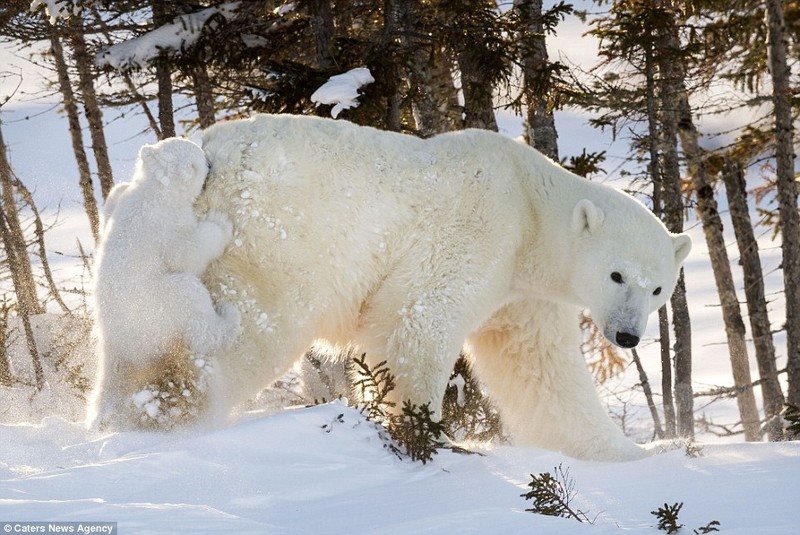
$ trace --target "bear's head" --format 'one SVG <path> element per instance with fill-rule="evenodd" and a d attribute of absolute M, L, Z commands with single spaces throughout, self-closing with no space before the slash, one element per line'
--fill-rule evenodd
<path fill-rule="evenodd" d="M 588 199 L 580 200 L 573 209 L 571 230 L 574 235 L 574 272 L 571 277 L 573 293 L 582 304 L 590 309 L 593 320 L 607 339 L 615 345 L 625 348 L 635 347 L 643 335 L 649 314 L 664 305 L 674 290 L 681 267 L 691 249 L 691 238 L 685 234 L 672 234 L 645 207 L 626 195 L 626 202 L 611 202 L 604 210 Z"/>
<path fill-rule="evenodd" d="M 160 184 L 166 192 L 172 193 L 194 200 L 200 193 L 204 184 L 209 168 L 203 149 L 198 145 L 188 140 L 180 138 L 169 138 L 152 145 L 144 145 L 139 152 L 135 180 Z"/>

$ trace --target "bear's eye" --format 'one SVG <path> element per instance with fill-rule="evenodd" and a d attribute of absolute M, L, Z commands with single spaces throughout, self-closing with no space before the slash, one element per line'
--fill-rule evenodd
<path fill-rule="evenodd" d="M 660 288 L 662 287 L 658 287 L 653 291 L 653 295 L 656 296 L 660 295 L 662 289 Z"/>
<path fill-rule="evenodd" d="M 616 271 L 611 273 L 611 279 L 616 283 L 621 284 L 623 283 L 623 279 L 622 275 L 618 272 L 617 273 Z"/>

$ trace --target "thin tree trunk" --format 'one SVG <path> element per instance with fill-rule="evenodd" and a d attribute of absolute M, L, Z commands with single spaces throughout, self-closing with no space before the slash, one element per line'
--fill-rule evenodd
<path fill-rule="evenodd" d="M 769 57 L 769 64 L 772 78 L 776 141 L 776 172 L 783 256 L 782 263 L 786 303 L 786 319 L 788 390 L 787 402 L 800 407 L 800 216 L 798 212 L 798 192 L 794 168 L 792 109 L 790 99 L 793 93 L 786 53 L 785 25 L 781 0 L 767 0 L 766 4 Z"/>
<path fill-rule="evenodd" d="M 652 201 L 653 205 L 653 212 L 662 220 L 664 216 L 663 203 L 663 181 L 661 175 L 659 148 L 658 116 L 656 98 L 655 66 L 652 49 L 648 47 L 645 51 L 646 104 L 648 123 L 648 141 L 650 158 L 649 167 L 653 185 Z M 676 417 L 672 383 L 673 379 L 668 310 L 666 304 L 658 310 L 660 357 L 662 377 L 662 402 L 664 413 L 664 433 L 666 438 L 674 438 L 677 432 L 676 427 Z"/>
<path fill-rule="evenodd" d="M 0 195 L 0 234 L 11 274 L 12 283 L 17 297 L 18 310 L 23 326 L 26 341 L 32 361 L 36 388 L 40 391 L 44 386 L 44 374 L 40 357 L 36 345 L 30 321 L 30 315 L 44 313 L 44 308 L 39 302 L 25 239 L 21 226 L 13 192 L 13 172 L 7 157 L 7 148 L 0 129 L 0 179 L 2 183 L 2 195 Z"/>
<path fill-rule="evenodd" d="M 0 127 L 0 183 L 3 208 L 2 212 L 7 235 L 4 240 L 9 266 L 14 283 L 20 314 L 30 315 L 44 313 L 44 308 L 39 301 L 35 282 L 28 252 L 26 240 L 20 220 L 14 193 L 14 184 L 13 171 L 7 156 L 7 148 Z"/>
<path fill-rule="evenodd" d="M 749 358 L 745 337 L 745 329 L 723 233 L 723 225 L 720 217 L 713 187 L 709 179 L 705 163 L 698 141 L 699 135 L 693 121 L 683 74 L 684 69 L 679 67 L 680 77 L 676 82 L 678 89 L 679 121 L 679 135 L 697 197 L 696 212 L 701 220 L 722 311 L 733 376 L 735 385 L 741 389 L 737 399 L 746 441 L 756 441 L 761 439 L 760 418 L 752 387 Z"/>
<path fill-rule="evenodd" d="M 407 62 L 410 101 L 418 135 L 425 138 L 456 129 L 461 122 L 454 111 L 458 108 L 455 89 L 448 59 L 444 51 L 438 48 L 434 39 L 426 37 L 427 33 L 420 25 L 418 18 L 421 7 L 417 1 L 401 1 L 397 4 L 399 28 L 403 54 Z"/>
<path fill-rule="evenodd" d="M 387 107 L 385 117 L 385 128 L 390 131 L 400 131 L 402 116 L 402 100 L 400 92 L 401 83 L 395 39 L 399 34 L 401 10 L 399 3 L 404 0 L 384 0 L 384 25 L 382 30 L 378 53 L 385 58 L 390 58 L 394 60 L 387 62 L 379 62 L 384 72 L 377 77 L 383 80 L 386 91 Z"/>
<path fill-rule="evenodd" d="M 661 70 L 660 86 L 662 131 L 660 137 L 665 221 L 670 232 L 678 233 L 683 231 L 683 221 L 684 207 L 680 188 L 681 182 L 677 145 L 678 115 L 678 92 L 675 83 L 679 74 L 675 69 L 679 50 L 675 45 L 672 34 L 668 28 L 660 28 L 657 47 L 658 63 Z M 684 272 L 682 267 L 671 300 L 675 338 L 674 352 L 675 394 L 678 435 L 690 439 L 694 438 L 693 400 L 691 379 L 692 365 L 691 336 L 691 325 L 685 287 Z"/>
<path fill-rule="evenodd" d="M 96 97 L 91 59 L 86 48 L 82 24 L 77 17 L 73 17 L 70 25 L 71 31 L 70 42 L 74 52 L 74 59 L 79 77 L 79 89 L 82 96 L 85 114 L 89 127 L 90 136 L 92 141 L 92 148 L 97 166 L 98 175 L 103 199 L 107 197 L 114 183 L 112 170 L 105 137 L 102 113 Z"/>
<path fill-rule="evenodd" d="M 25 335 L 25 343 L 27 344 L 33 366 L 33 372 L 37 390 L 44 388 L 44 370 L 42 366 L 42 361 L 39 357 L 39 351 L 36 347 L 36 341 L 33 336 L 33 329 L 31 325 L 31 313 L 20 304 L 20 294 L 25 292 L 23 283 L 20 279 L 18 271 L 15 267 L 24 262 L 17 254 L 8 224 L 10 218 L 5 212 L 5 201 L 0 206 L 0 233 L 6 253 L 6 257 L 11 268 L 11 280 L 13 284 L 19 306 L 19 315 Z"/>
<path fill-rule="evenodd" d="M 556 129 L 553 115 L 549 100 L 551 85 L 548 67 L 549 61 L 545 38 L 545 30 L 542 19 L 542 0 L 515 0 L 514 4 L 519 13 L 525 29 L 521 59 L 524 82 L 523 91 L 526 97 L 527 111 L 527 133 L 528 143 L 554 161 L 559 161 Z"/>
<path fill-rule="evenodd" d="M 8 387 L 12 385 L 12 378 L 11 363 L 7 349 L 7 343 L 8 321 L 10 311 L 10 307 L 4 295 L 2 304 L 0 307 L 0 385 Z"/>
<path fill-rule="evenodd" d="M 660 439 L 664 437 L 664 431 L 662 427 L 658 411 L 655 404 L 652 392 L 647 375 L 642 365 L 638 352 L 634 349 L 632 349 L 632 356 L 638 372 L 643 391 L 645 395 L 654 425 L 655 436 Z"/>
<path fill-rule="evenodd" d="M 310 0 L 310 22 L 314 32 L 317 65 L 320 70 L 328 70 L 334 66 L 334 60 L 331 48 L 334 32 L 334 27 L 331 3 L 331 0 Z"/>
<path fill-rule="evenodd" d="M 99 239 L 99 217 L 97 204 L 94 194 L 88 159 L 85 152 L 80 122 L 76 100 L 71 84 L 62 46 L 59 38 L 53 30 L 50 37 L 50 42 L 59 82 L 59 88 L 62 95 L 69 126 L 73 151 L 77 163 L 79 174 L 79 183 L 83 196 L 84 208 L 90 223 L 90 229 L 96 243 Z"/>
<path fill-rule="evenodd" d="M 452 90 L 450 95 L 445 95 L 443 103 L 439 97 L 443 91 L 435 88 L 437 78 L 441 80 L 443 66 L 436 64 L 443 59 L 444 55 L 442 51 L 427 51 L 418 44 L 408 42 L 404 45 L 410 58 L 409 71 L 409 78 L 411 89 L 412 110 L 419 135 L 426 138 L 441 133 L 454 130 L 459 122 L 448 116 L 446 110 L 453 105 L 447 101 L 448 96 L 454 96 L 455 92 L 451 75 L 447 72 Z"/>
<path fill-rule="evenodd" d="M 677 428 L 675 404 L 672 385 L 673 379 L 672 366 L 672 362 L 670 350 L 670 332 L 667 306 L 665 305 L 659 309 L 658 314 L 660 341 L 660 358 L 662 374 L 662 404 L 664 412 L 664 424 L 665 438 L 675 438 L 677 435 Z"/>
<path fill-rule="evenodd" d="M 461 117 L 463 110 L 458 101 L 458 95 L 454 81 L 454 60 L 448 51 L 443 48 L 436 48 L 432 52 L 430 70 L 430 86 L 432 98 L 441 117 L 442 131 L 452 131 L 460 128 L 461 122 Z"/>
<path fill-rule="evenodd" d="M 730 214 L 736 236 L 744 277 L 744 286 L 752 334 L 761 382 L 761 389 L 766 422 L 764 427 L 770 441 L 778 441 L 783 439 L 783 428 L 780 415 L 783 409 L 784 399 L 777 373 L 774 344 L 767 307 L 760 257 L 747 203 L 746 186 L 743 167 L 738 163 L 726 158 L 721 174 L 725 182 Z"/>
<path fill-rule="evenodd" d="M 14 187 L 20 194 L 33 213 L 36 241 L 39 251 L 39 257 L 44 275 L 50 289 L 50 294 L 65 314 L 71 314 L 71 311 L 63 300 L 55 282 L 50 268 L 45 245 L 45 231 L 42 220 L 31 193 L 23 183 L 18 179 L 14 181 Z"/>
<path fill-rule="evenodd" d="M 494 112 L 492 85 L 487 82 L 480 72 L 478 59 L 474 52 L 468 50 L 458 53 L 458 63 L 461 75 L 461 83 L 464 99 L 464 124 L 466 128 L 478 128 L 497 131 L 498 129 Z"/>
<path fill-rule="evenodd" d="M 172 89 L 173 89 L 171 76 L 172 70 L 169 60 L 163 53 L 155 61 L 156 78 L 157 84 L 158 114 L 161 134 L 160 139 L 175 137 L 176 133 L 174 119 L 174 112 L 172 96 Z M 163 24 L 169 22 L 165 3 L 159 0 L 153 0 L 151 3 L 152 7 L 154 27 L 158 27 Z"/>
<path fill-rule="evenodd" d="M 201 60 L 192 67 L 192 74 L 196 104 L 200 126 L 204 129 L 210 127 L 216 122 L 215 117 L 215 108 L 213 91 L 211 82 L 205 62 Z"/>

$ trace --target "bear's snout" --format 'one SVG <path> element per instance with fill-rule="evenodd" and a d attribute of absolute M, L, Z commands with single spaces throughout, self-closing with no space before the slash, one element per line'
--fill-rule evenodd
<path fill-rule="evenodd" d="M 632 348 L 638 345 L 640 337 L 626 332 L 618 331 L 615 336 L 616 342 L 618 345 L 624 348 Z"/>

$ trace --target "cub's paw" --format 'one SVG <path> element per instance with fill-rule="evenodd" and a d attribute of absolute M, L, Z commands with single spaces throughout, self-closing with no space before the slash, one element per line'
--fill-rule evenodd
<path fill-rule="evenodd" d="M 207 213 L 204 219 L 204 223 L 218 227 L 219 231 L 225 239 L 226 243 L 230 242 L 233 236 L 233 224 L 229 217 L 222 212 L 213 210 Z"/>
<path fill-rule="evenodd" d="M 229 343 L 241 332 L 241 314 L 238 308 L 233 303 L 224 302 L 217 305 L 216 309 L 218 314 L 222 319 L 226 327 L 225 331 L 227 336 L 223 336 L 225 343 Z"/>

